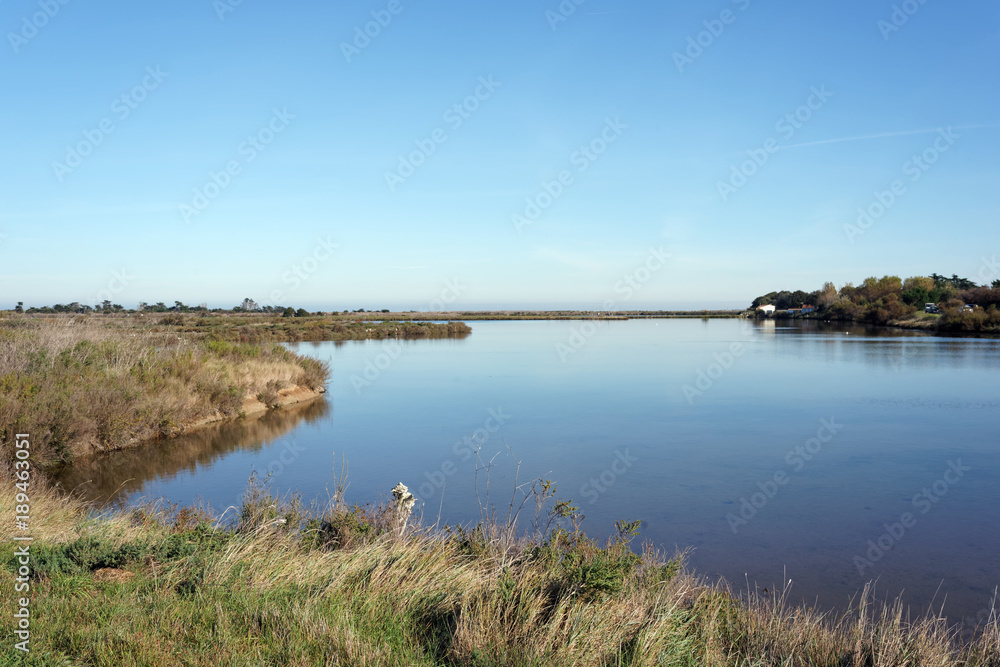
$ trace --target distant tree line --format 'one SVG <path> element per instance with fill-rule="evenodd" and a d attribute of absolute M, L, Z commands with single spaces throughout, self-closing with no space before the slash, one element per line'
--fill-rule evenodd
<path fill-rule="evenodd" d="M 80 314 L 159 313 L 257 313 L 279 315 L 286 317 L 304 317 L 312 315 L 324 315 L 321 311 L 312 313 L 302 308 L 280 305 L 259 305 L 253 298 L 246 298 L 239 304 L 230 309 L 218 308 L 209 309 L 206 303 L 195 306 L 185 304 L 177 300 L 171 307 L 162 302 L 150 303 L 142 301 L 132 310 L 106 300 L 93 306 L 77 302 L 47 306 L 24 308 L 24 302 L 18 302 L 14 309 L 17 313 L 40 314 L 73 313 Z M 352 312 L 358 313 L 374 312 L 389 313 L 388 308 L 377 311 L 368 311 L 361 308 Z M 345 309 L 343 313 L 351 312 Z"/>
<path fill-rule="evenodd" d="M 838 290 L 832 282 L 825 283 L 821 289 L 811 292 L 797 291 L 776 291 L 757 297 L 750 306 L 755 312 L 760 306 L 773 305 L 778 312 L 811 305 L 816 308 L 815 316 L 820 318 L 870 322 L 876 324 L 886 324 L 907 319 L 924 310 L 925 304 L 935 304 L 941 316 L 939 327 L 948 330 L 980 330 L 1000 328 L 1000 280 L 993 280 L 990 286 L 980 286 L 973 281 L 953 274 L 950 278 L 934 273 L 929 276 L 918 276 L 902 279 L 897 276 L 870 277 L 857 286 L 849 282 Z"/>

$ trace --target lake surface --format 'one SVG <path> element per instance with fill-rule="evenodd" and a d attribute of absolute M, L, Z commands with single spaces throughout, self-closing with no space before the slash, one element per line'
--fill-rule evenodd
<path fill-rule="evenodd" d="M 474 332 L 464 339 L 298 344 L 297 352 L 329 360 L 333 373 L 325 399 L 253 419 L 216 427 L 144 449 L 104 457 L 66 472 L 61 483 L 93 497 L 123 503 L 163 497 L 172 502 L 207 501 L 215 511 L 237 504 L 251 471 L 269 473 L 274 490 L 327 499 L 334 486 L 333 465 L 345 456 L 349 464 L 348 501 L 385 500 L 399 480 L 418 496 L 424 524 L 476 522 L 481 516 L 475 490 L 475 443 L 492 463 L 490 502 L 505 514 L 514 485 L 512 454 L 521 460 L 520 482 L 543 476 L 558 482 L 558 496 L 580 506 L 588 532 L 606 537 L 617 519 L 642 519 L 641 536 L 668 551 L 690 548 L 689 562 L 703 575 L 726 577 L 736 588 L 780 586 L 791 578 L 793 597 L 839 609 L 870 580 L 877 579 L 879 597 L 900 595 L 918 612 L 934 601 L 954 621 L 970 620 L 989 608 L 1000 579 L 1000 419 L 1000 340 L 947 337 L 834 323 L 725 320 L 634 320 L 599 323 L 582 321 L 469 322 Z"/>

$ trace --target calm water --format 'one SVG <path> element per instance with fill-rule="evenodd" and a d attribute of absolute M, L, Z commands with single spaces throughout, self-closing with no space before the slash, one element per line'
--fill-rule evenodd
<path fill-rule="evenodd" d="M 62 482 L 95 497 L 129 503 L 148 497 L 186 503 L 199 498 L 218 510 L 237 503 L 251 471 L 270 472 L 274 489 L 325 499 L 333 485 L 332 464 L 346 456 L 349 466 L 348 499 L 363 502 L 381 499 L 401 480 L 423 501 L 423 523 L 476 521 L 480 517 L 474 486 L 473 441 L 493 463 L 490 501 L 506 512 L 513 486 L 513 460 L 504 442 L 521 461 L 520 481 L 540 476 L 556 480 L 560 498 L 572 498 L 586 516 L 585 528 L 606 536 L 616 519 L 642 519 L 641 536 L 668 550 L 691 548 L 690 563 L 703 574 L 724 576 L 738 587 L 772 587 L 791 578 L 795 596 L 828 607 L 840 607 L 868 581 L 877 578 L 880 595 L 899 595 L 919 610 L 934 600 L 956 621 L 988 609 L 1000 578 L 999 470 L 1000 340 L 949 338 L 836 324 L 804 326 L 724 320 L 640 320 L 599 324 L 583 322 L 471 322 L 473 335 L 461 340 L 300 344 L 298 352 L 329 360 L 334 373 L 325 399 L 258 419 L 210 429 L 158 446 L 105 458 L 68 472 Z"/>

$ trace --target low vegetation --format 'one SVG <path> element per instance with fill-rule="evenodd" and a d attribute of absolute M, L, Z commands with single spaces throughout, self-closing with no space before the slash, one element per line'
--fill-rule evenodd
<path fill-rule="evenodd" d="M 829 282 L 815 292 L 791 291 L 772 292 L 756 298 L 751 305 L 751 311 L 765 305 L 775 305 L 777 317 L 788 316 L 783 311 L 808 305 L 817 307 L 808 317 L 932 329 L 948 332 L 977 332 L 1000 333 L 1000 280 L 994 281 L 991 286 L 980 286 L 970 280 L 953 275 L 950 279 L 933 273 L 930 277 L 917 276 L 903 280 L 896 276 L 870 277 L 858 286 L 848 283 L 838 290 Z M 925 313 L 927 303 L 935 304 L 937 312 Z"/>
<path fill-rule="evenodd" d="M 359 340 L 394 338 L 406 339 L 461 338 L 471 333 L 471 328 L 463 322 L 445 322 L 377 321 L 333 315 L 323 316 L 291 317 L 260 315 L 209 315 L 189 316 L 176 314 L 153 318 L 156 329 L 203 337 L 210 340 L 244 343 Z"/>
<path fill-rule="evenodd" d="M 668 560 L 648 547 L 639 555 L 630 548 L 637 524 L 619 522 L 617 536 L 601 546 L 581 532 L 569 503 L 545 504 L 550 524 L 531 536 L 516 538 L 510 522 L 492 520 L 473 528 L 400 529 L 399 513 L 391 501 L 375 507 L 346 504 L 342 480 L 329 507 L 304 509 L 295 498 L 281 501 L 252 479 L 237 514 L 219 519 L 192 508 L 148 507 L 97 516 L 86 506 L 33 481 L 30 490 L 32 507 L 30 591 L 14 592 L 16 559 L 7 557 L 0 583 L 4 601 L 30 595 L 31 653 L 24 655 L 9 638 L 0 648 L 2 664 L 100 666 L 190 664 L 235 665 L 676 665 L 983 666 L 1000 664 L 1000 629 L 994 616 L 972 641 L 961 644 L 942 619 L 907 620 L 899 607 L 877 607 L 864 596 L 861 605 L 838 619 L 788 605 L 781 594 L 741 599 L 723 585 L 708 583 L 686 569 L 680 556 Z M 12 526 L 15 494 L 10 470 L 0 470 L 0 522 Z M 0 633 L 13 638 L 12 613 L 0 615 Z"/>
<path fill-rule="evenodd" d="M 258 398 L 268 405 L 276 404 L 278 392 L 293 386 L 321 392 L 330 372 L 324 363 L 292 353 L 278 344 L 265 342 L 235 343 L 206 336 L 180 335 L 168 326 L 145 326 L 131 320 L 70 315 L 57 317 L 0 317 L 0 437 L 6 451 L 16 432 L 31 433 L 35 443 L 34 462 L 42 466 L 68 462 L 80 454 L 121 448 L 151 438 L 173 435 L 185 426 L 204 419 L 239 416 L 247 399 Z"/>

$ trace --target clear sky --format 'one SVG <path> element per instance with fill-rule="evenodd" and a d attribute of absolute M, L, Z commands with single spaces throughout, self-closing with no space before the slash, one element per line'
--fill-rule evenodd
<path fill-rule="evenodd" d="M 705 308 L 746 306 L 755 296 L 776 289 L 812 289 L 883 274 L 1000 277 L 983 262 L 1000 254 L 1000 87 L 1000 4 L 984 0 L 794 2 L 747 0 L 694 3 L 595 0 L 475 2 L 406 0 L 351 2 L 2 0 L 0 62 L 0 307 L 96 301 L 100 295 L 131 308 L 140 300 L 231 306 L 245 298 L 312 309 L 459 307 Z"/>

